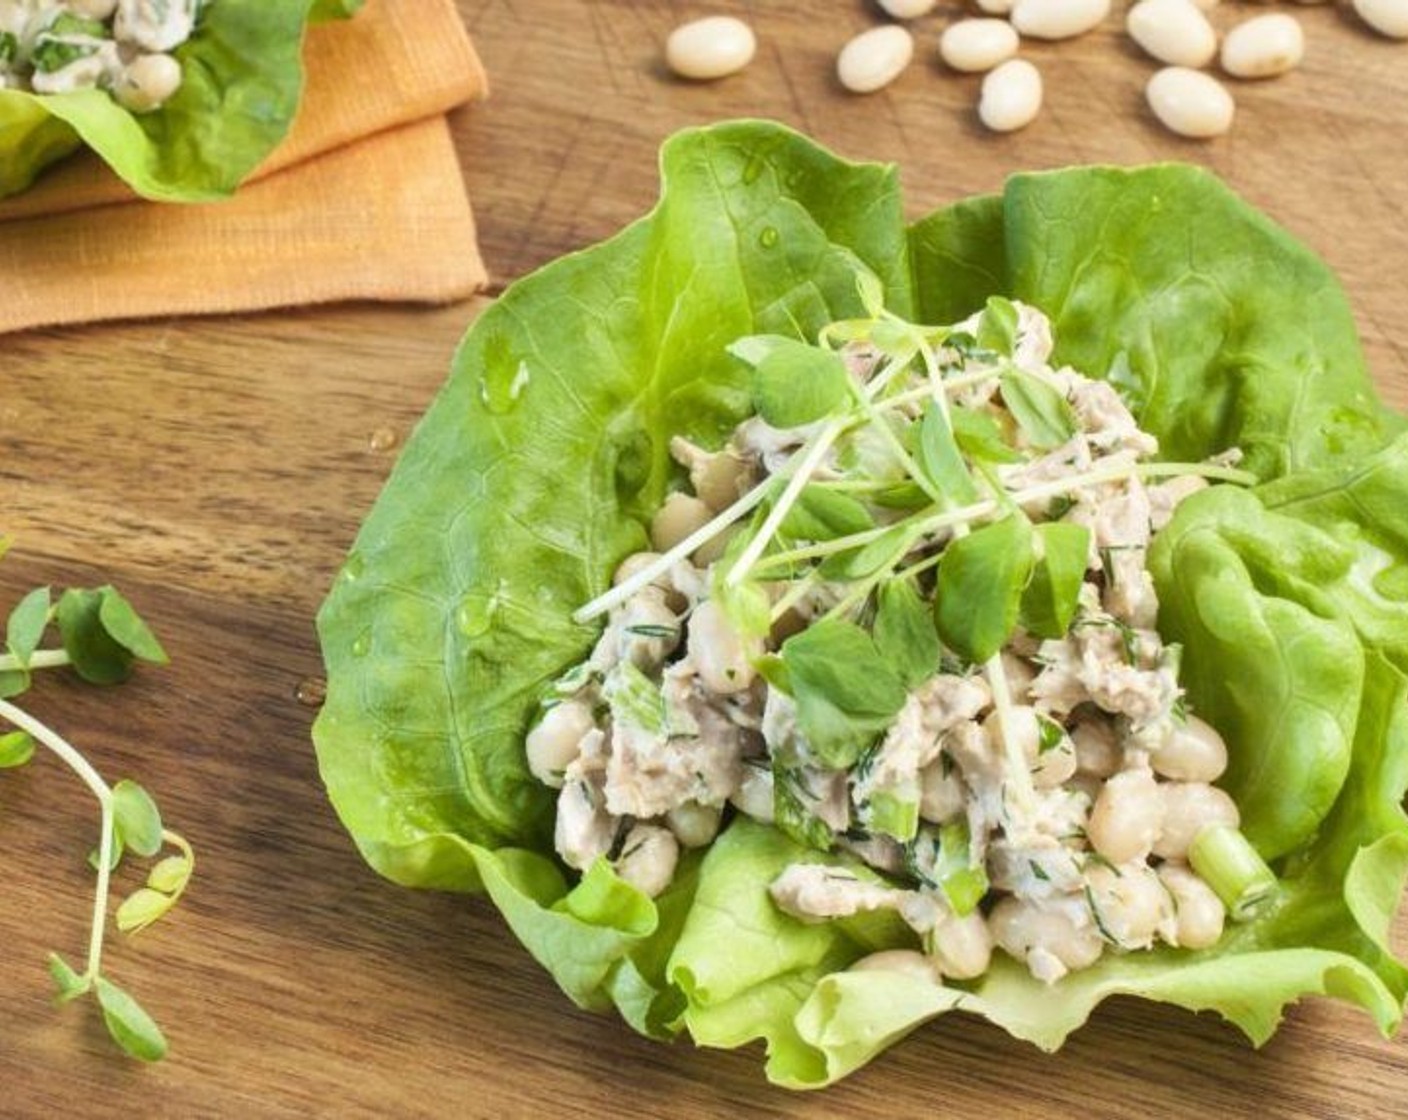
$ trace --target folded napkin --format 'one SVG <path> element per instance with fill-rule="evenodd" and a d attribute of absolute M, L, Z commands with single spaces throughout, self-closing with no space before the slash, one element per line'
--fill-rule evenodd
<path fill-rule="evenodd" d="M 90 152 L 75 157 L 46 173 L 30 190 L 0 204 L 0 331 L 103 319 L 246 310 L 347 299 L 446 301 L 468 296 L 487 282 L 463 179 L 443 113 L 486 92 L 485 75 L 452 0 L 371 0 L 353 19 L 311 28 L 305 48 L 306 92 L 289 136 L 231 200 L 201 206 L 143 202 Z"/>

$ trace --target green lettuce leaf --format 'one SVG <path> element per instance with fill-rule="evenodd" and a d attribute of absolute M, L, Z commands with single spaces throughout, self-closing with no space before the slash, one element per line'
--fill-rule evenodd
<path fill-rule="evenodd" d="M 684 1030 L 705 1046 L 765 1042 L 771 1079 L 797 1088 L 829 1084 L 932 1016 L 966 1010 L 1052 1049 L 1108 995 L 1124 993 L 1220 1013 L 1261 1043 L 1293 1000 L 1312 993 L 1359 1004 L 1386 1033 L 1399 1025 L 1408 976 L 1388 947 L 1388 929 L 1408 868 L 1408 514 L 1408 440 L 1392 441 L 1405 424 L 1374 398 L 1345 300 L 1324 264 L 1202 171 L 1174 165 L 1131 170 L 1079 169 L 1013 178 L 1002 196 L 968 201 L 905 228 L 894 169 L 844 163 L 777 124 L 738 122 L 683 133 L 665 145 L 658 207 L 610 241 L 565 258 L 512 286 L 466 335 L 449 380 L 404 451 L 318 617 L 330 689 L 314 731 L 321 771 L 339 815 L 372 867 L 405 885 L 487 891 L 522 942 L 581 1007 L 616 1007 L 637 1030 L 660 1037 Z M 915 936 L 891 916 L 804 926 L 774 908 L 766 886 L 792 860 L 832 860 L 748 819 L 735 819 L 660 899 L 648 901 L 599 863 L 573 886 L 552 857 L 553 795 L 528 774 L 521 742 L 547 684 L 585 655 L 596 635 L 570 613 L 607 586 L 616 563 L 646 542 L 645 526 L 672 478 L 667 442 L 677 432 L 711 447 L 752 408 L 751 371 L 726 348 L 743 335 L 810 337 L 827 322 L 864 313 L 857 274 L 877 277 L 889 308 L 933 323 L 956 320 L 998 295 L 1032 301 L 1053 315 L 1063 360 L 1116 381 L 1172 456 L 1199 458 L 1237 443 L 1266 484 L 1249 493 L 1219 488 L 1185 502 L 1152 557 L 1166 635 L 1182 640 L 1191 705 L 1227 731 L 1233 762 L 1225 781 L 1283 886 L 1277 904 L 1209 949 L 1112 955 L 1049 988 L 1008 960 L 961 988 L 844 969 L 875 948 L 914 947 Z"/>
<path fill-rule="evenodd" d="M 302 37 L 310 16 L 310 0 L 220 0 L 204 10 L 194 36 L 174 52 L 183 67 L 183 86 L 160 110 L 147 114 L 132 114 L 104 92 L 94 90 L 48 95 L 0 89 L 0 198 L 24 190 L 47 165 L 86 143 L 140 195 L 162 201 L 206 201 L 228 196 L 286 135 L 302 93 Z M 311 14 L 314 19 L 345 18 L 361 6 L 359 0 L 314 0 Z"/>

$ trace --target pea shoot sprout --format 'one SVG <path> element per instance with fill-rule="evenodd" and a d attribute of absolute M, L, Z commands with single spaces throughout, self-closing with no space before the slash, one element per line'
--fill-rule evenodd
<path fill-rule="evenodd" d="M 155 1021 L 129 993 L 111 981 L 101 969 L 112 874 L 127 851 L 142 857 L 156 857 L 169 848 L 176 850 L 152 865 L 144 886 L 125 899 L 116 910 L 115 923 L 123 933 L 135 934 L 165 915 L 184 894 L 196 864 L 193 851 L 186 839 L 165 827 L 153 798 L 138 783 L 125 779 L 109 785 L 89 760 L 64 738 L 10 700 L 29 688 L 35 670 L 67 666 L 92 683 L 114 683 L 127 677 L 135 660 L 165 664 L 167 655 L 140 617 L 116 590 L 107 586 L 91 590 L 69 589 L 55 601 L 48 586 L 28 593 L 8 616 L 5 653 L 0 655 L 0 718 L 14 729 L 0 734 L 0 770 L 28 764 L 40 746 L 53 753 L 81 779 L 100 804 L 100 840 L 91 860 L 97 875 L 89 943 L 84 968 L 79 972 L 56 952 L 47 959 L 61 1004 L 93 993 L 110 1035 L 126 1054 L 144 1061 L 158 1061 L 167 1052 L 167 1041 Z M 38 648 L 50 626 L 56 626 L 62 639 L 60 648 Z M 10 542 L 0 538 L 0 556 Z"/>

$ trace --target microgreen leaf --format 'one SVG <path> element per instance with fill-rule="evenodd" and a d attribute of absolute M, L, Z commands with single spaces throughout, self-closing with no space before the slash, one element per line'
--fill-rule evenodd
<path fill-rule="evenodd" d="M 121 834 L 114 834 L 109 861 L 109 870 L 115 870 L 120 864 L 125 852 L 125 847 Z M 87 862 L 95 871 L 99 869 L 100 851 L 97 847 L 88 852 Z"/>
<path fill-rule="evenodd" d="M 24 669 L 15 669 L 11 670 L 0 670 L 0 700 L 22 694 L 31 686 L 31 675 L 29 671 Z"/>
<path fill-rule="evenodd" d="M 813 422 L 841 409 L 849 399 L 851 381 L 843 360 L 837 353 L 780 336 L 753 336 L 732 345 L 729 352 L 754 365 L 753 393 L 757 412 L 768 425 L 785 429 L 798 427 Z"/>
<path fill-rule="evenodd" d="M 150 1062 L 160 1060 L 168 1052 L 166 1039 L 155 1022 L 127 992 L 100 976 L 95 985 L 105 1024 L 111 1036 L 126 1053 L 137 1059 Z"/>
<path fill-rule="evenodd" d="M 61 1003 L 70 1001 L 85 994 L 91 988 L 91 980 L 77 973 L 59 954 L 50 952 L 47 959 L 48 969 L 57 989 L 56 999 Z"/>
<path fill-rule="evenodd" d="M 979 495 L 961 454 L 950 425 L 936 402 L 930 400 L 919 425 L 916 452 L 916 462 L 931 487 L 945 498 L 949 507 L 973 503 Z"/>
<path fill-rule="evenodd" d="M 1063 522 L 1048 522 L 1035 526 L 1035 550 L 1039 556 L 1021 601 L 1020 616 L 1023 627 L 1039 637 L 1056 639 L 1065 636 L 1076 613 L 1080 588 L 1086 571 L 1090 534 L 1085 526 Z"/>
<path fill-rule="evenodd" d="M 953 404 L 948 412 L 955 440 L 962 452 L 977 462 L 999 464 L 1019 462 L 1023 457 L 1005 441 L 999 423 L 991 414 Z"/>
<path fill-rule="evenodd" d="M 610 706 L 613 720 L 618 724 L 636 727 L 654 734 L 663 734 L 667 729 L 667 714 L 661 689 L 630 661 L 622 661 L 607 675 L 603 688 L 603 693 Z"/>
<path fill-rule="evenodd" d="M 129 675 L 133 654 L 108 633 L 101 620 L 102 591 L 87 589 L 68 589 L 60 596 L 56 614 L 64 648 L 69 655 L 75 670 L 82 678 L 93 683 L 110 684 L 122 681 Z"/>
<path fill-rule="evenodd" d="M 35 589 L 26 595 L 8 616 L 6 637 L 8 649 L 23 667 L 28 667 L 30 660 L 40 641 L 49 621 L 51 606 L 50 588 L 46 586 Z"/>
<path fill-rule="evenodd" d="M 872 629 L 876 647 L 907 688 L 913 689 L 931 677 L 937 670 L 941 654 L 941 648 L 931 612 L 910 579 L 889 579 L 879 587 L 877 612 Z"/>
<path fill-rule="evenodd" d="M 800 493 L 781 524 L 779 533 L 795 540 L 824 541 L 865 531 L 875 527 L 874 520 L 863 504 L 849 495 L 810 483 Z"/>
<path fill-rule="evenodd" d="M 123 901 L 116 911 L 115 920 L 118 927 L 123 933 L 134 934 L 140 932 L 166 914 L 176 903 L 175 896 L 147 887 L 143 887 L 134 892 Z"/>
<path fill-rule="evenodd" d="M 1074 413 L 1068 401 L 1051 384 L 1024 370 L 1010 366 L 1002 372 L 1000 380 L 1003 401 L 1031 445 L 1037 449 L 1047 450 L 1057 447 L 1069 440 L 1077 428 Z"/>
<path fill-rule="evenodd" d="M 940 637 L 946 646 L 973 663 L 983 663 L 992 657 L 1010 637 L 1016 627 L 1020 604 L 1033 564 L 1032 528 L 1026 518 L 1017 511 L 949 544 L 939 564 L 934 616 Z"/>
<path fill-rule="evenodd" d="M 183 855 L 175 855 L 164 858 L 152 867 L 148 874 L 147 885 L 154 890 L 170 894 L 181 892 L 186 887 L 192 873 L 192 860 Z"/>
<path fill-rule="evenodd" d="M 115 784 L 112 791 L 115 833 L 127 847 L 142 856 L 151 856 L 160 851 L 162 844 L 162 823 L 159 811 L 153 799 L 141 786 L 129 779 L 122 779 Z"/>
<path fill-rule="evenodd" d="M 32 737 L 25 731 L 13 731 L 0 735 L 0 769 L 8 769 L 20 767 L 29 762 L 35 753 L 36 745 Z"/>
<path fill-rule="evenodd" d="M 985 308 L 979 319 L 976 337 L 978 347 L 1005 356 L 1011 356 L 1015 348 L 1019 315 L 1017 309 L 1011 301 L 1001 296 L 990 296 L 987 301 Z"/>
<path fill-rule="evenodd" d="M 797 707 L 797 723 L 813 754 L 823 765 L 833 768 L 850 767 L 880 731 L 886 728 L 907 698 L 903 683 L 878 650 L 871 636 L 857 625 L 840 619 L 825 619 L 784 642 L 781 652 Z"/>
<path fill-rule="evenodd" d="M 771 631 L 771 601 L 762 586 L 754 580 L 745 580 L 731 586 L 721 573 L 728 571 L 730 565 L 722 564 L 717 568 L 718 574 L 712 582 L 711 596 L 718 604 L 734 629 L 744 638 L 763 638 Z"/>
<path fill-rule="evenodd" d="M 892 527 L 871 541 L 861 546 L 836 553 L 826 558 L 817 570 L 823 580 L 858 580 L 874 574 L 883 568 L 893 566 L 912 546 L 911 529 L 902 523 Z"/>
<path fill-rule="evenodd" d="M 856 276 L 857 290 L 866 313 L 873 319 L 879 318 L 884 310 L 884 287 L 880 279 L 870 270 L 858 270 Z"/>
<path fill-rule="evenodd" d="M 873 492 L 871 498 L 872 504 L 885 508 L 908 510 L 924 509 L 932 503 L 928 494 L 914 482 L 903 482 Z"/>
<path fill-rule="evenodd" d="M 786 664 L 777 653 L 765 653 L 755 660 L 754 665 L 758 672 L 771 687 L 790 697 L 792 693 L 791 683 Z"/>
<path fill-rule="evenodd" d="M 112 639 L 138 659 L 157 664 L 165 664 L 169 662 L 167 654 L 154 635 L 126 598 L 114 588 L 106 586 L 99 589 L 100 598 L 99 617 L 104 630 Z"/>
<path fill-rule="evenodd" d="M 916 330 L 911 325 L 892 319 L 882 319 L 874 325 L 870 340 L 874 346 L 893 360 L 902 363 L 907 363 L 918 353 L 920 346 L 920 339 Z"/>

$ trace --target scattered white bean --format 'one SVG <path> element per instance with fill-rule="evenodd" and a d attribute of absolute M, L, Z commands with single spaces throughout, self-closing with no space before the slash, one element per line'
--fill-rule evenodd
<path fill-rule="evenodd" d="M 939 975 L 932 960 L 924 954 L 915 950 L 886 950 L 873 953 L 859 959 L 850 966 L 850 971 L 877 971 L 899 973 L 921 983 L 938 984 Z"/>
<path fill-rule="evenodd" d="M 1300 24 L 1293 16 L 1283 13 L 1271 13 L 1254 17 L 1236 25 L 1225 35 L 1220 52 L 1220 67 L 1230 75 L 1241 78 L 1262 78 L 1280 76 L 1300 64 L 1304 54 L 1304 35 Z"/>
<path fill-rule="evenodd" d="M 670 883 L 678 860 L 679 845 L 675 837 L 667 828 L 650 824 L 636 824 L 627 835 L 620 856 L 614 864 L 617 876 L 651 898 L 658 896 Z"/>
<path fill-rule="evenodd" d="M 1128 11 L 1126 28 L 1129 35 L 1143 50 L 1154 58 L 1169 65 L 1197 68 L 1207 65 L 1217 53 L 1217 36 L 1210 22 L 1191 0 L 1142 0 Z"/>
<path fill-rule="evenodd" d="M 839 82 L 847 89 L 856 93 L 873 93 L 894 81 L 909 64 L 913 56 L 914 46 L 913 36 L 907 29 L 898 25 L 886 25 L 867 30 L 851 39 L 841 50 L 837 59 L 837 74 Z"/>
<path fill-rule="evenodd" d="M 1156 72 L 1146 85 L 1146 97 L 1152 111 L 1159 121 L 1172 131 L 1190 138 L 1205 139 L 1225 134 L 1231 126 L 1235 112 L 1235 105 L 1231 95 L 1215 78 L 1199 71 L 1181 67 L 1169 67 Z"/>
<path fill-rule="evenodd" d="M 1213 782 L 1226 770 L 1228 759 L 1227 748 L 1220 734 L 1204 721 L 1194 716 L 1189 716 L 1184 724 L 1176 727 L 1165 742 L 1152 756 L 1152 768 L 1162 776 L 1184 782 Z"/>
<path fill-rule="evenodd" d="M 1024 59 L 1012 59 L 1000 65 L 986 75 L 982 83 L 978 111 L 979 120 L 990 130 L 1001 132 L 1015 131 L 1029 125 L 1039 112 L 1042 102 L 1042 83 L 1040 74 L 1034 65 Z"/>
<path fill-rule="evenodd" d="M 937 0 L 878 0 L 879 7 L 894 18 L 906 20 L 919 18 L 928 14 L 937 6 Z"/>
<path fill-rule="evenodd" d="M 1060 40 L 1078 36 L 1090 31 L 1102 22 L 1110 12 L 1111 0 L 1015 0 L 1011 13 L 1012 24 L 1022 36 L 1047 40 Z"/>
<path fill-rule="evenodd" d="M 1398 39 L 1408 39 L 1408 0 L 1353 0 L 1354 9 L 1363 20 L 1374 30 L 1387 37 Z"/>
<path fill-rule="evenodd" d="M 651 522 L 650 536 L 653 547 L 661 553 L 667 552 L 691 534 L 709 522 L 713 515 L 707 504 L 695 497 L 681 492 L 673 492 L 667 496 Z"/>
<path fill-rule="evenodd" d="M 977 8 L 987 14 L 1002 16 L 1008 15 L 1012 9 L 1014 0 L 975 0 Z"/>
<path fill-rule="evenodd" d="M 540 721 L 530 730 L 526 738 L 526 751 L 529 768 L 536 779 L 553 788 L 561 788 L 563 784 L 563 771 L 578 756 L 581 740 L 595 725 L 590 705 L 577 700 L 566 700 L 547 710 Z"/>
<path fill-rule="evenodd" d="M 989 70 L 1015 55 L 1019 46 L 1019 37 L 1012 25 L 1003 19 L 989 18 L 985 19 L 962 19 L 946 28 L 940 38 L 939 50 L 941 58 L 952 69 L 963 72 L 980 72 Z"/>
<path fill-rule="evenodd" d="M 1151 771 L 1143 769 L 1121 771 L 1106 783 L 1092 809 L 1087 831 L 1090 842 L 1097 852 L 1114 863 L 1121 864 L 1145 858 L 1153 848 L 1161 832 L 1163 805 L 1159 795 L 1160 788 Z"/>
<path fill-rule="evenodd" d="M 667 64 L 679 76 L 694 80 L 711 80 L 724 77 L 743 69 L 752 59 L 756 51 L 756 37 L 748 24 L 734 17 L 714 16 L 691 21 L 676 28 L 667 39 L 665 51 Z"/>
<path fill-rule="evenodd" d="M 1158 785 L 1158 796 L 1162 807 L 1160 833 L 1153 849 L 1154 854 L 1165 859 L 1185 860 L 1189 849 L 1197 836 L 1204 828 L 1216 825 L 1239 826 L 1240 814 L 1234 801 L 1225 791 L 1205 783 L 1165 782 Z"/>

